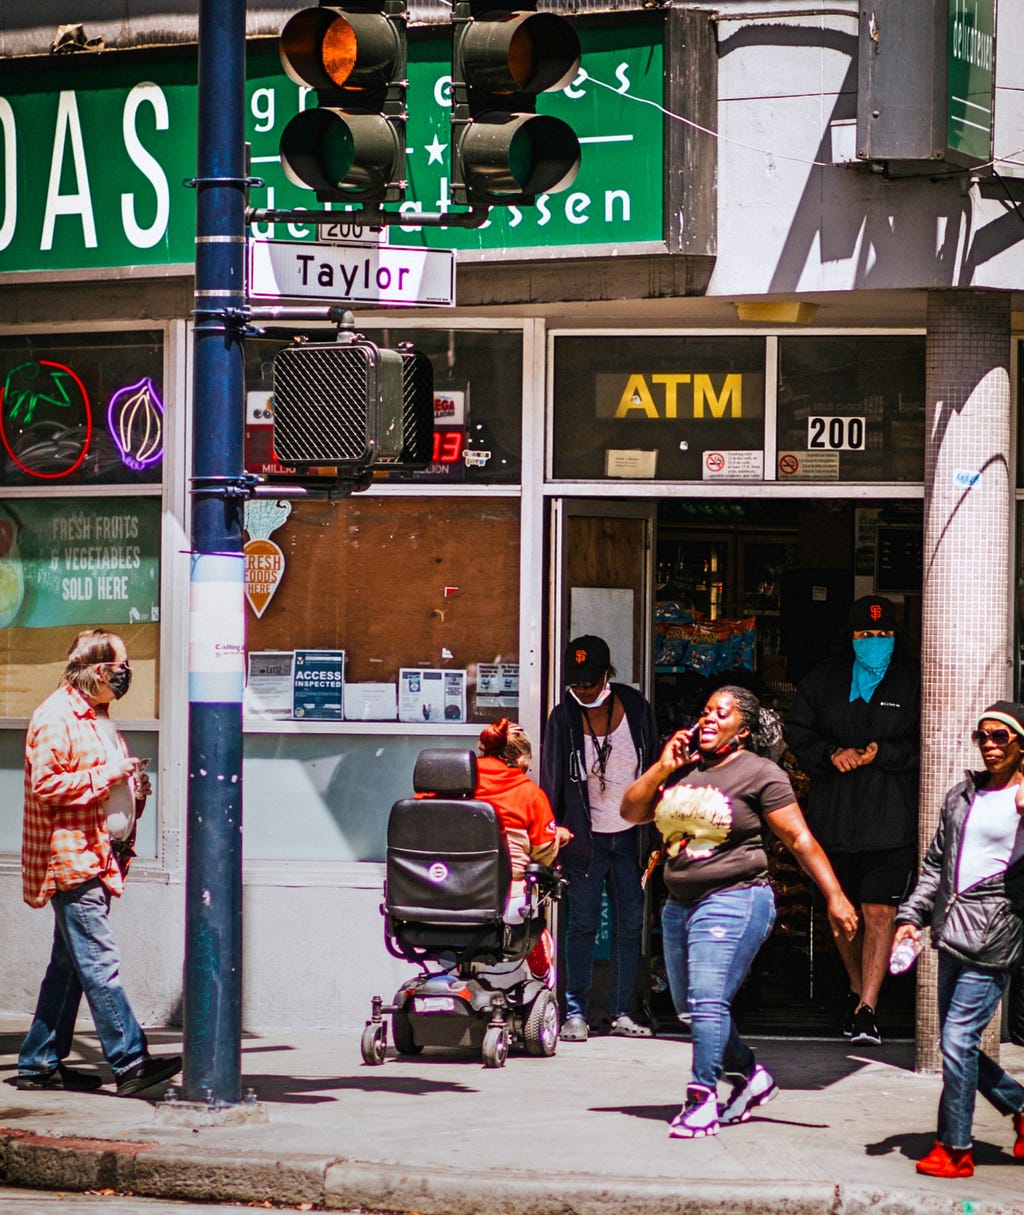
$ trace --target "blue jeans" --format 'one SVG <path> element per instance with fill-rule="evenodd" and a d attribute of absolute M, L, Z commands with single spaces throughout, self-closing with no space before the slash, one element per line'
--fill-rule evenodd
<path fill-rule="evenodd" d="M 693 1046 L 692 1083 L 714 1091 L 723 1072 L 748 1077 L 756 1064 L 752 1050 L 739 1038 L 730 1007 L 760 948 L 769 935 L 775 922 L 774 894 L 768 885 L 760 885 L 710 894 L 692 905 L 668 900 L 663 908 L 662 919 L 664 956 L 671 992 L 677 1014 L 689 1013 Z"/>
<path fill-rule="evenodd" d="M 608 1013 L 612 1019 L 631 1012 L 641 942 L 644 902 L 638 853 L 637 828 L 631 828 L 620 833 L 593 833 L 593 849 L 589 870 L 568 869 L 568 916 L 565 945 L 566 1015 L 586 1018 L 593 973 L 593 955 L 600 924 L 603 891 L 607 884 L 612 917 L 612 931 L 609 967 Z"/>
<path fill-rule="evenodd" d="M 18 1065 L 20 1075 L 49 1074 L 69 1054 L 81 995 L 85 994 L 104 1054 L 117 1078 L 148 1056 L 147 1040 L 128 1002 L 120 977 L 120 955 L 109 924 L 110 893 L 99 879 L 93 879 L 69 891 L 57 891 L 51 900 L 56 920 L 51 957 L 41 985 L 33 1022 L 20 1050 Z"/>
<path fill-rule="evenodd" d="M 1024 1111 L 1024 1088 L 978 1047 L 982 1034 L 992 1017 L 1008 983 L 1008 972 L 982 970 L 940 952 L 938 963 L 938 1010 L 941 1040 L 943 1087 L 939 1103 L 937 1140 L 948 1148 L 960 1150 L 971 1148 L 973 1116 L 978 1091 L 1000 1112 L 1007 1115 Z"/>

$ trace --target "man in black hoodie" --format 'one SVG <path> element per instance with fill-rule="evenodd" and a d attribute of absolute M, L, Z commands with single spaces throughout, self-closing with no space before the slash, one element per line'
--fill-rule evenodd
<path fill-rule="evenodd" d="M 851 651 L 818 664 L 800 683 L 783 731 L 787 742 L 810 781 L 807 816 L 812 831 L 825 850 L 848 898 L 861 910 L 861 927 L 853 941 L 835 940 L 850 981 L 849 1008 L 843 1032 L 856 1045 L 878 1045 L 881 1041 L 874 1012 L 889 960 L 896 908 L 907 892 L 916 868 L 919 751 L 920 679 L 917 663 L 904 660 L 897 650 L 895 605 L 880 595 L 858 598 L 850 610 Z"/>
<path fill-rule="evenodd" d="M 566 981 L 566 1019 L 561 1032 L 562 1041 L 583 1042 L 589 1037 L 588 1017 L 594 949 L 600 923 L 603 894 L 607 889 L 612 919 L 608 1006 L 612 1035 L 650 1038 L 651 1029 L 634 1021 L 632 1007 L 642 934 L 644 897 L 641 880 L 645 860 L 646 828 L 627 823 L 620 814 L 623 793 L 658 754 L 658 737 L 653 710 L 638 690 L 611 680 L 614 674 L 608 644 L 600 637 L 585 635 L 569 641 L 564 664 L 565 697 L 552 711 L 545 726 L 539 784 L 549 798 L 558 824 L 573 833 L 559 855 L 569 880 L 567 896 L 568 916 L 564 957 Z"/>

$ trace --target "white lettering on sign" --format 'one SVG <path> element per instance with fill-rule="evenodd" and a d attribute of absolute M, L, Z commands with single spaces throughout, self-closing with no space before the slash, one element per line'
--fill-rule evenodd
<path fill-rule="evenodd" d="M 858 451 L 864 450 L 866 445 L 866 433 L 865 418 L 861 416 L 810 416 L 808 420 L 808 435 L 807 446 L 808 450 L 831 451 L 839 451 L 843 450 Z"/>
<path fill-rule="evenodd" d="M 4 211 L 0 226 L 0 251 L 6 249 L 10 244 L 14 236 L 17 220 L 17 199 L 16 158 L 17 145 L 16 138 L 16 126 L 13 108 L 5 98 L 0 98 L 0 135 L 3 139 L 4 149 L 3 163 Z"/>
<path fill-rule="evenodd" d="M 953 23 L 952 53 L 953 57 L 986 71 L 992 71 L 993 35 L 976 27 L 973 23 L 977 18 L 977 5 L 965 22 L 966 13 L 955 16 Z"/>
<path fill-rule="evenodd" d="M 84 247 L 96 248 L 97 240 L 80 117 L 75 92 L 63 91 L 59 94 L 58 108 L 45 207 L 40 250 L 52 250 L 56 218 L 61 215 L 78 215 L 81 219 Z M 60 183 L 68 143 L 70 148 L 77 192 L 60 194 Z"/>
<path fill-rule="evenodd" d="M 162 239 L 167 230 L 170 213 L 170 199 L 167 179 L 159 163 L 143 145 L 136 129 L 136 117 L 141 106 L 148 105 L 153 109 L 155 129 L 163 131 L 169 128 L 169 116 L 166 97 L 156 84 L 145 82 L 135 86 L 127 97 L 122 119 L 122 131 L 125 147 L 131 160 L 151 185 L 156 196 L 153 222 L 144 228 L 137 219 L 135 194 L 125 193 L 121 194 L 121 212 L 123 229 L 129 241 L 138 248 L 151 248 Z"/>
<path fill-rule="evenodd" d="M 40 235 L 40 251 L 53 250 L 58 218 L 77 217 L 83 248 L 97 248 L 100 242 L 88 168 L 87 144 L 95 165 L 111 135 L 105 129 L 84 131 L 75 91 L 60 92 L 50 152 L 50 167 Z M 139 82 L 127 94 L 122 111 L 121 134 L 126 155 L 148 183 L 140 196 L 128 190 L 120 196 L 120 217 L 123 234 L 135 248 L 152 248 L 166 238 L 170 220 L 171 200 L 167 173 L 139 133 L 140 112 L 149 107 L 153 131 L 170 131 L 169 108 L 164 90 L 152 82 Z M 3 212 L 0 216 L 0 253 L 15 240 L 18 220 L 17 200 L 18 196 L 17 164 L 18 132 L 15 112 L 7 99 L 0 97 L 0 140 L 3 146 L 2 175 Z M 101 214 L 101 223 L 109 217 Z"/>

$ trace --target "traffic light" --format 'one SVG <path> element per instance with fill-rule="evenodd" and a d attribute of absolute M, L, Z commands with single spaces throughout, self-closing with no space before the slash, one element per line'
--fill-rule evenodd
<path fill-rule="evenodd" d="M 456 0 L 453 6 L 452 147 L 452 200 L 459 205 L 532 205 L 539 194 L 561 191 L 574 181 L 580 162 L 580 143 L 573 129 L 561 119 L 535 113 L 536 95 L 563 88 L 573 80 L 581 61 L 578 36 L 568 20 L 553 14 L 536 12 L 536 0 L 525 0 L 521 3 L 496 3 L 491 0 Z"/>
<path fill-rule="evenodd" d="M 280 59 L 289 78 L 316 91 L 317 107 L 303 109 L 289 121 L 281 135 L 279 151 L 285 174 L 298 186 L 315 191 L 319 202 L 376 203 L 399 201 L 404 197 L 407 45 L 404 0 L 355 0 L 344 7 L 324 4 L 299 11 L 287 21 L 280 38 Z"/>
<path fill-rule="evenodd" d="M 403 365 L 403 449 L 397 461 L 383 467 L 396 471 L 417 471 L 427 468 L 433 459 L 434 417 L 433 368 L 427 355 L 414 350 L 411 343 L 398 343 Z"/>
<path fill-rule="evenodd" d="M 405 444 L 403 417 L 405 408 L 404 359 L 398 351 L 382 349 L 357 335 L 347 336 L 334 343 L 304 343 L 285 348 L 275 356 L 273 367 L 274 414 L 274 455 L 279 462 L 301 468 L 312 466 L 336 466 L 341 479 L 355 480 L 374 466 L 390 467 L 402 456 Z"/>

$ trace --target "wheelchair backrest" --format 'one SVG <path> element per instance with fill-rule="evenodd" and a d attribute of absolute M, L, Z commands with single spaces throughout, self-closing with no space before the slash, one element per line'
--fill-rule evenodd
<path fill-rule="evenodd" d="M 477 783 L 476 756 L 470 751 L 438 750 L 421 752 L 413 779 L 417 792 L 435 794 L 427 797 L 401 799 L 393 805 L 388 823 L 386 865 L 385 911 L 396 920 L 455 925 L 483 924 L 503 917 L 511 879 L 511 865 L 504 835 L 492 805 L 471 798 Z"/>

